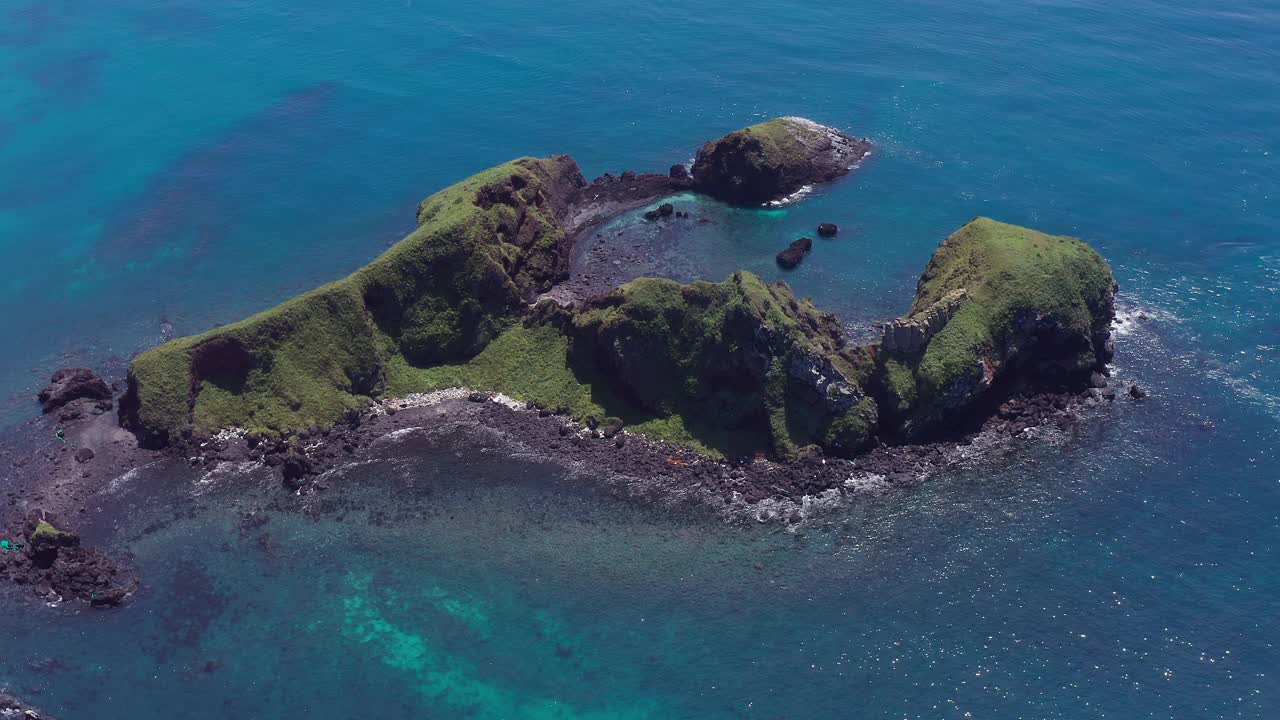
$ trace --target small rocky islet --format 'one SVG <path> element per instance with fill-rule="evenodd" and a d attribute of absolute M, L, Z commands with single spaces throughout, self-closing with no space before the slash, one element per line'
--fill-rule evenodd
<path fill-rule="evenodd" d="M 850 344 L 835 317 L 796 295 L 785 282 L 768 283 L 743 270 L 719 282 L 640 278 L 616 287 L 569 286 L 572 249 L 579 238 L 619 212 L 644 207 L 676 192 L 695 191 L 732 204 L 761 205 L 848 173 L 872 151 L 870 142 L 801 118 L 779 118 L 731 133 L 700 148 L 692 168 L 587 180 L 570 157 L 518 158 L 432 195 L 417 208 L 417 229 L 370 264 L 345 277 L 239 322 L 171 341 L 134 358 L 114 415 L 112 388 L 88 370 L 61 370 L 42 397 L 49 423 L 67 427 L 66 446 L 25 461 L 30 488 L 48 488 L 47 478 L 75 476 L 71 487 L 10 499 L 10 536 L 27 542 L 0 559 L 9 578 L 47 592 L 108 606 L 122 601 L 137 581 L 79 543 L 50 512 L 69 510 L 92 493 L 94 473 L 123 472 L 161 454 L 202 465 L 251 459 L 279 468 L 288 486 L 298 491 L 390 430 L 423 420 L 410 416 L 422 397 L 451 402 L 454 416 L 501 426 L 557 456 L 587 460 L 640 475 L 661 474 L 751 503 L 773 496 L 814 492 L 840 485 L 854 467 L 887 474 L 937 458 L 936 441 L 985 427 L 1012 433 L 1034 424 L 1060 421 L 1081 398 L 1103 397 L 1109 360 L 1116 284 L 1106 261 L 1082 241 L 977 217 L 946 239 L 928 262 L 908 313 L 885 326 L 878 343 Z M 664 203 L 648 219 L 662 223 L 680 213 Z M 62 534 L 51 556 L 46 527 Z M 817 235 L 831 239 L 839 229 L 824 223 Z"/>

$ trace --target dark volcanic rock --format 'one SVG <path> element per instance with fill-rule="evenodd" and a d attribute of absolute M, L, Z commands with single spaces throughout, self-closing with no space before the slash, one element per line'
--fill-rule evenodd
<path fill-rule="evenodd" d="M 1141 400 L 1147 398 L 1147 392 L 1141 387 L 1135 384 L 1134 384 L 1129 387 L 1128 394 L 1131 399 L 1136 400 Z"/>
<path fill-rule="evenodd" d="M 833 223 L 822 223 L 817 228 L 817 232 L 820 237 L 829 238 L 834 237 L 838 234 L 839 230 L 838 226 Z"/>
<path fill-rule="evenodd" d="M 0 555 L 0 575 L 17 584 L 27 586 L 46 599 L 78 599 L 99 608 L 120 605 L 136 586 L 136 578 L 96 549 L 82 546 L 80 537 L 63 529 L 63 521 L 36 509 L 2 533 L 10 545 Z"/>
<path fill-rule="evenodd" d="M 90 448 L 84 447 L 79 449 L 75 452 L 74 459 L 79 463 L 85 463 L 91 460 L 95 457 L 95 452 Z"/>
<path fill-rule="evenodd" d="M 281 468 L 284 481 L 287 486 L 295 489 L 303 484 L 308 476 L 316 474 L 314 465 L 309 457 L 303 452 L 296 448 L 291 448 L 289 452 L 285 453 L 282 459 Z"/>
<path fill-rule="evenodd" d="M 677 164 L 670 167 L 669 177 L 679 180 L 687 180 L 689 176 L 688 170 L 684 164 Z"/>
<path fill-rule="evenodd" d="M 791 243 L 788 248 L 779 253 L 776 257 L 777 264 L 784 268 L 790 269 L 796 267 L 810 251 L 812 246 L 812 240 L 808 238 L 801 238 Z"/>
<path fill-rule="evenodd" d="M 783 117 L 736 131 L 716 141 L 707 143 L 698 152 L 692 172 L 696 189 L 730 203 L 742 205 L 757 205 L 782 198 L 809 184 L 828 181 L 845 174 L 871 150 L 869 140 L 854 138 L 840 131 L 803 118 Z"/>
<path fill-rule="evenodd" d="M 76 399 L 89 399 L 101 401 L 111 401 L 112 391 L 105 381 L 90 369 L 84 368 L 63 368 L 54 373 L 48 386 L 39 392 L 38 397 L 44 413 L 51 413 Z"/>
<path fill-rule="evenodd" d="M 659 208 L 645 212 L 644 217 L 646 220 L 653 221 L 670 217 L 675 213 L 674 208 L 672 204 L 668 203 L 663 203 Z"/>
<path fill-rule="evenodd" d="M 612 438 L 624 429 L 624 422 L 620 419 L 615 417 L 611 417 L 606 419 L 602 432 L 603 438 Z"/>

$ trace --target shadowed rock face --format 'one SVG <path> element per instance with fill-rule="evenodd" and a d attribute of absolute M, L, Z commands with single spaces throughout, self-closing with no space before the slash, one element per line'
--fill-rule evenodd
<path fill-rule="evenodd" d="M 931 338 L 939 332 L 956 312 L 967 295 L 967 291 L 961 287 L 949 293 L 922 312 L 907 318 L 895 320 L 885 327 L 881 346 L 884 351 L 902 353 L 916 353 L 925 348 Z"/>
<path fill-rule="evenodd" d="M 705 144 L 698 152 L 692 172 L 696 189 L 713 197 L 737 205 L 758 205 L 785 197 L 810 184 L 829 181 L 845 174 L 871 151 L 870 141 L 852 137 L 839 130 L 799 117 L 783 117 L 736 131 L 718 140 Z"/>

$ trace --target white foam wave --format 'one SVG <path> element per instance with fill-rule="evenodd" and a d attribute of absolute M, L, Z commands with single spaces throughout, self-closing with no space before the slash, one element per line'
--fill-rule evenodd
<path fill-rule="evenodd" d="M 194 481 L 193 495 L 199 495 L 218 487 L 223 481 L 233 478 L 241 478 L 258 468 L 264 467 L 261 463 L 254 461 L 240 461 L 238 462 L 219 462 L 210 470 L 206 472 Z"/>

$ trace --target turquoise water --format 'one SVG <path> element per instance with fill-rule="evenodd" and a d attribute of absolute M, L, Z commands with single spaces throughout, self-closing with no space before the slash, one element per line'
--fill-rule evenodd
<path fill-rule="evenodd" d="M 136 351 L 159 342 L 162 320 L 189 334 L 237 318 L 356 268 L 408 230 L 419 199 L 468 174 L 518 155 L 569 152 L 589 174 L 663 168 L 688 159 L 700 142 L 763 117 L 797 113 L 874 138 L 878 150 L 860 172 L 780 211 L 695 206 L 717 222 L 698 231 L 681 272 L 715 278 L 738 266 L 780 278 L 771 255 L 824 220 L 844 228 L 786 279 L 855 327 L 902 312 L 932 247 L 975 214 L 1087 238 L 1114 263 L 1125 313 L 1150 315 L 1119 338 L 1118 375 L 1152 388 L 1151 403 L 1121 405 L 1081 438 L 1031 444 L 1001 463 L 956 471 L 912 492 L 871 493 L 796 536 L 634 506 L 590 493 L 555 467 L 498 459 L 459 447 L 407 446 L 399 466 L 355 468 L 336 498 L 389 504 L 385 514 L 318 512 L 316 520 L 280 513 L 262 530 L 241 534 L 224 495 L 177 475 L 156 481 L 184 508 L 183 521 L 153 528 L 133 510 L 94 519 L 130 535 L 149 585 L 130 609 L 106 614 L 0 616 L 0 682 L 69 717 L 344 717 L 399 714 L 440 717 L 1270 718 L 1280 713 L 1275 599 L 1279 590 L 1280 297 L 1280 8 L 1272 2 L 915 2 L 812 8 L 796 3 L 595 3 L 588 7 L 510 3 L 224 3 L 46 0 L 0 4 L 0 411 L 11 422 L 35 413 L 34 392 L 55 366 L 83 363 L 116 370 Z M 65 669 L 36 672 L 30 661 L 52 657 Z M 224 489 L 247 506 L 270 500 Z"/>

